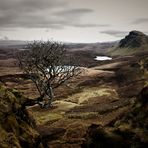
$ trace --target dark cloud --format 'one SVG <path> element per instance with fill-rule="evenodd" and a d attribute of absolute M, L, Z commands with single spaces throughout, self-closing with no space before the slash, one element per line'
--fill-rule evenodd
<path fill-rule="evenodd" d="M 122 37 L 126 35 L 127 33 L 128 35 L 128 31 L 124 31 L 112 30 L 105 30 L 107 31 L 103 31 L 99 32 L 101 33 L 113 36 L 114 37 Z"/>
<path fill-rule="evenodd" d="M 148 23 L 148 18 L 140 18 L 135 20 L 130 24 L 141 24 Z"/>
<path fill-rule="evenodd" d="M 71 9 L 68 7 L 68 2 L 67 2 L 63 0 L 16 0 L 3 0 L 5 1 L 0 1 L 0 27 L 3 28 L 50 28 L 61 29 L 65 27 L 65 26 L 80 27 L 98 27 L 96 26 L 102 27 L 100 26 L 104 27 L 107 25 L 102 25 L 90 23 L 91 24 L 86 23 L 86 24 L 81 22 L 81 18 L 85 15 L 90 13 L 94 13 L 92 9 L 81 8 L 77 9 Z"/>

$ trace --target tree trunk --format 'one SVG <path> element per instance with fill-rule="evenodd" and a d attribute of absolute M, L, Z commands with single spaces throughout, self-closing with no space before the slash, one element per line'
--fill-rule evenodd
<path fill-rule="evenodd" d="M 25 109 L 27 105 L 28 106 L 32 106 L 38 104 L 39 104 L 41 107 L 40 102 L 42 102 L 45 95 L 43 95 L 34 99 L 31 99 L 27 98 L 26 100 L 22 105 L 22 109 Z"/>
<path fill-rule="evenodd" d="M 47 89 L 47 93 L 46 91 L 47 95 L 44 97 L 46 97 L 45 100 L 45 106 L 44 104 L 45 108 L 51 107 L 54 96 L 52 87 L 50 85 Z M 46 100 L 47 98 L 47 102 Z"/>
<path fill-rule="evenodd" d="M 51 107 L 54 96 L 52 86 L 51 88 L 50 84 L 46 91 L 46 95 L 45 93 L 41 95 L 41 96 L 34 99 L 28 99 L 28 97 L 24 103 L 23 102 L 22 108 L 24 108 L 25 110 L 26 106 L 32 106 L 37 104 L 42 108 L 47 108 Z"/>

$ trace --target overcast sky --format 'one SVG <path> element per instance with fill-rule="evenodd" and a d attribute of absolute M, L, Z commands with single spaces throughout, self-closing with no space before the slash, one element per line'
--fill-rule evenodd
<path fill-rule="evenodd" d="M 46 39 L 52 40 L 68 42 L 97 42 L 118 40 L 124 37 L 129 31 L 134 30 L 138 30 L 148 34 L 148 0 L 0 0 L 0 39 L 8 39 L 31 40 L 48 40 Z"/>

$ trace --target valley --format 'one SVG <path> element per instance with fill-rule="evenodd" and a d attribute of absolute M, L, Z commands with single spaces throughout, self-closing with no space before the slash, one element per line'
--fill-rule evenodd
<path fill-rule="evenodd" d="M 139 125 L 134 127 L 130 127 L 133 122 L 133 118 L 126 119 L 125 123 L 123 119 L 135 109 L 134 106 L 144 85 L 147 80 L 144 76 L 139 64 L 140 61 L 148 57 L 148 50 L 140 51 L 129 54 L 121 54 L 121 52 L 114 54 L 119 49 L 115 46 L 115 51 L 109 52 L 113 45 L 105 47 L 106 51 L 102 53 L 95 49 L 86 50 L 80 46 L 79 51 L 77 48 L 70 51 L 76 59 L 80 59 L 81 74 L 65 83 L 55 90 L 54 94 L 55 94 L 54 100 L 51 107 L 49 108 L 42 109 L 37 105 L 27 108 L 28 112 L 32 115 L 36 123 L 36 128 L 42 138 L 43 145 L 52 148 L 65 148 L 94 147 L 99 143 L 96 131 L 101 134 L 100 137 L 112 142 L 117 144 L 121 143 L 124 148 L 127 141 L 127 146 L 131 146 L 131 145 L 126 137 L 122 136 L 122 131 L 125 135 L 132 132 L 130 131 L 136 129 L 138 130 L 133 133 L 139 138 L 138 144 L 144 145 L 148 144 L 147 132 L 146 128 Z M 7 50 L 1 49 L 0 52 L 0 74 L 0 83 L 6 87 L 6 88 L 19 90 L 25 97 L 32 98 L 38 97 L 38 93 L 35 86 L 17 66 L 17 61 L 13 55 L 18 52 L 18 49 L 11 49 Z M 102 56 L 100 55 L 112 57 L 112 60 L 99 61 L 94 59 L 97 56 Z M 144 112 L 147 112 L 147 105 L 145 109 L 141 105 L 138 109 Z M 100 141 L 100 144 L 110 146 L 109 142 Z M 142 117 L 147 127 L 147 117 Z M 137 112 L 138 119 L 142 118 Z M 133 141 L 137 139 L 135 139 L 131 136 Z M 115 131 L 119 131 L 118 135 Z M 96 139 L 92 136 L 96 135 Z M 126 139 L 126 143 L 122 142 Z"/>

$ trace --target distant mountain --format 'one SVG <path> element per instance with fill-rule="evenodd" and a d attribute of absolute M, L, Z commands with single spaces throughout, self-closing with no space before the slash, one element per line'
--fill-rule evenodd
<path fill-rule="evenodd" d="M 130 33 L 126 36 L 125 37 L 124 39 L 121 39 L 117 46 L 116 46 L 109 51 L 108 54 L 113 56 L 118 55 L 130 55 L 134 54 L 138 52 L 144 52 L 148 51 L 148 36 L 143 33 L 139 31 L 134 31 L 136 30 L 129 32 Z"/>
<path fill-rule="evenodd" d="M 65 44 L 67 49 L 69 49 L 67 50 L 71 52 L 76 51 L 92 51 L 96 53 L 105 53 L 108 49 L 112 47 L 116 44 L 118 43 L 116 42 L 101 42 L 103 43 L 98 42 L 96 43 L 63 43 Z M 27 44 L 28 43 L 32 42 L 31 41 L 27 41 L 15 40 L 0 40 L 0 48 L 3 49 L 20 49 L 24 48 Z"/>
<path fill-rule="evenodd" d="M 99 43 L 101 42 L 93 43 L 70 43 L 66 44 L 66 46 L 68 50 L 73 52 L 80 51 L 91 51 L 93 53 L 103 54 L 107 52 L 108 50 L 109 49 L 115 46 L 118 42 L 116 41 L 114 42 L 105 42 Z"/>
<path fill-rule="evenodd" d="M 128 48 L 126 47 L 134 48 L 138 48 L 143 46 L 148 45 L 148 36 L 141 32 L 137 31 L 131 31 L 126 37 L 119 42 L 119 47 L 122 48 Z"/>
<path fill-rule="evenodd" d="M 95 43 L 64 43 L 68 52 L 68 54 L 70 54 L 76 58 L 77 60 L 78 58 L 81 64 L 82 62 L 81 66 L 85 66 L 84 65 L 88 67 L 95 65 L 97 62 L 94 58 L 99 55 L 105 55 L 105 54 L 108 50 L 109 49 L 115 46 L 116 43 L 117 45 L 117 42 L 106 42 L 102 43 L 99 42 Z M 0 40 L 0 59 L 4 59 L 15 58 L 17 53 L 19 50 L 20 49 L 24 49 L 28 42 L 28 41 L 10 40 Z M 31 42 L 30 40 L 29 44 Z"/>
<path fill-rule="evenodd" d="M 0 48 L 15 49 L 13 48 L 18 49 L 24 48 L 24 47 L 27 43 L 27 41 L 15 40 L 0 40 Z"/>

